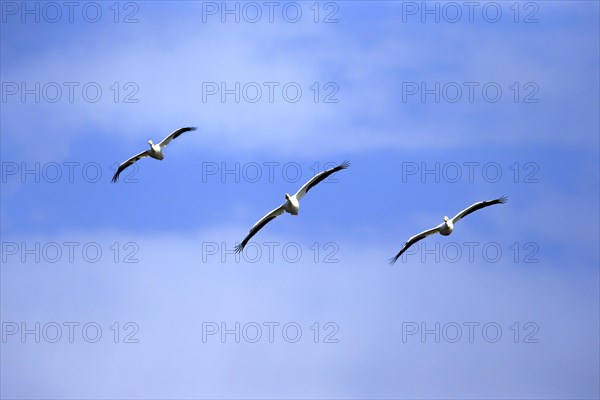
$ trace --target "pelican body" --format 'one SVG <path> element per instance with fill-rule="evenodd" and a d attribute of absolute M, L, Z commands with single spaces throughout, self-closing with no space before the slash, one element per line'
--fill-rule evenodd
<path fill-rule="evenodd" d="M 299 206 L 300 208 L 299 202 L 296 196 L 290 196 L 287 192 L 285 195 L 286 200 L 284 204 L 283 205 L 284 210 L 292 215 L 297 216 L 299 212 Z"/>
<path fill-rule="evenodd" d="M 152 140 L 148 140 L 148 144 L 150 145 L 150 150 L 148 151 L 148 155 L 153 158 L 159 160 L 163 160 L 164 158 L 164 154 L 160 145 L 156 144 L 154 144 Z"/>
<path fill-rule="evenodd" d="M 444 236 L 448 236 L 453 232 L 454 226 L 451 220 L 446 216 L 444 217 L 444 221 L 439 227 L 439 233 Z"/>

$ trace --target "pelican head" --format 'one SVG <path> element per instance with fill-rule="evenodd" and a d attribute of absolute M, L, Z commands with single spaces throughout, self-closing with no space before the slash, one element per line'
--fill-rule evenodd
<path fill-rule="evenodd" d="M 450 219 L 446 216 L 444 216 L 443 220 L 447 223 L 449 220 Z"/>
<path fill-rule="evenodd" d="M 148 144 L 151 146 L 153 146 L 153 141 L 152 140 L 148 140 Z"/>
<path fill-rule="evenodd" d="M 285 193 L 285 196 L 286 200 L 290 200 L 291 196 L 287 193 Z"/>

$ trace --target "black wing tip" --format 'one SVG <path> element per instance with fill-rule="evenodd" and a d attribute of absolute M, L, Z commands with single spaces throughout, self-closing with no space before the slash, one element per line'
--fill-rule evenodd
<path fill-rule="evenodd" d="M 111 180 L 112 183 L 117 183 L 119 179 L 119 176 L 122 170 L 117 170 L 117 171 L 114 175 Z"/>
<path fill-rule="evenodd" d="M 395 256 L 389 259 L 389 263 L 390 265 L 394 265 L 397 261 L 408 248 L 409 247 L 406 247 L 408 242 L 405 242 L 400 252 Z"/>
<path fill-rule="evenodd" d="M 348 160 L 345 160 L 339 167 L 342 169 L 346 169 L 350 167 L 351 164 L 350 163 Z"/>
<path fill-rule="evenodd" d="M 182 127 L 184 128 L 180 128 L 173 133 L 172 139 L 176 139 L 177 138 L 182 134 L 189 131 L 194 131 L 198 129 L 195 127 Z"/>
<path fill-rule="evenodd" d="M 498 199 L 497 198 L 498 203 L 503 204 L 507 202 L 509 198 L 509 197 L 504 195 L 502 196 Z"/>
<path fill-rule="evenodd" d="M 234 249 L 235 249 L 235 253 L 237 254 L 242 252 L 244 248 L 245 247 L 243 243 L 240 243 L 236 245 Z"/>

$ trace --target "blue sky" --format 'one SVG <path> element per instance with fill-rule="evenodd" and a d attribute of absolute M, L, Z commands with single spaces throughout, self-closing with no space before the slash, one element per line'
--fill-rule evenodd
<path fill-rule="evenodd" d="M 1 175 L 1 397 L 10 398 L 596 398 L 600 395 L 599 278 L 599 31 L 597 2 L 480 2 L 471 10 L 462 3 L 412 2 L 276 2 L 271 22 L 265 2 L 226 4 L 239 9 L 239 23 L 216 2 L 120 2 L 117 12 L 113 2 L 78 3 L 71 17 L 64 3 L 2 2 L 0 32 L 2 97 L 0 101 Z M 303 199 L 299 217 L 284 215 L 259 232 L 238 260 L 230 252 L 255 222 L 318 171 L 346 160 L 353 164 L 313 190 Z M 409 237 L 440 222 L 473 202 L 509 195 L 509 202 L 465 217 L 450 237 L 432 236 L 392 267 L 386 263 Z M 170 143 L 163 161 L 143 159 L 115 185 L 110 182 L 114 166 L 182 126 L 199 127 Z M 103 334 L 94 344 L 89 342 L 97 326 Z M 303 332 L 295 343 L 290 337 L 298 326 Z M 220 88 L 235 89 L 239 92 L 222 97 Z M 236 331 L 240 334 L 220 335 L 223 327 Z M 253 343 L 256 325 L 263 334 Z M 206 335 L 216 325 L 219 333 Z"/>

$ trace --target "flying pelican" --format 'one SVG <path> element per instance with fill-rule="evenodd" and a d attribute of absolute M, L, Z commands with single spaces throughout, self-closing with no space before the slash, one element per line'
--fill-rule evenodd
<path fill-rule="evenodd" d="M 447 216 L 443 217 L 444 222 L 436 227 L 420 233 L 410 238 L 404 245 L 397 255 L 389 260 L 390 264 L 394 264 L 401 255 L 412 245 L 428 236 L 438 233 L 444 236 L 448 236 L 453 232 L 455 223 L 456 223 L 464 217 L 480 209 L 497 204 L 503 204 L 509 199 L 505 196 L 494 200 L 483 201 L 473 204 L 459 213 L 450 220 Z"/>
<path fill-rule="evenodd" d="M 236 253 L 241 252 L 252 237 L 269 222 L 277 217 L 287 212 L 294 216 L 298 215 L 300 205 L 299 202 L 308 192 L 313 187 L 334 173 L 347 168 L 351 165 L 348 161 L 344 161 L 343 163 L 337 166 L 321 172 L 316 175 L 301 187 L 295 195 L 291 196 L 286 192 L 285 197 L 286 201 L 280 206 L 267 214 L 252 227 L 248 234 L 240 244 L 236 245 L 235 249 Z"/>
<path fill-rule="evenodd" d="M 183 133 L 189 131 L 194 131 L 198 128 L 194 127 L 185 127 L 176 130 L 166 137 L 160 142 L 158 144 L 154 144 L 152 140 L 148 140 L 148 144 L 150 145 L 150 149 L 144 151 L 131 158 L 120 164 L 117 170 L 112 179 L 113 183 L 118 181 L 119 176 L 121 172 L 139 160 L 146 157 L 151 157 L 155 159 L 162 160 L 164 159 L 164 155 L 162 151 L 172 140 L 178 137 Z"/>

